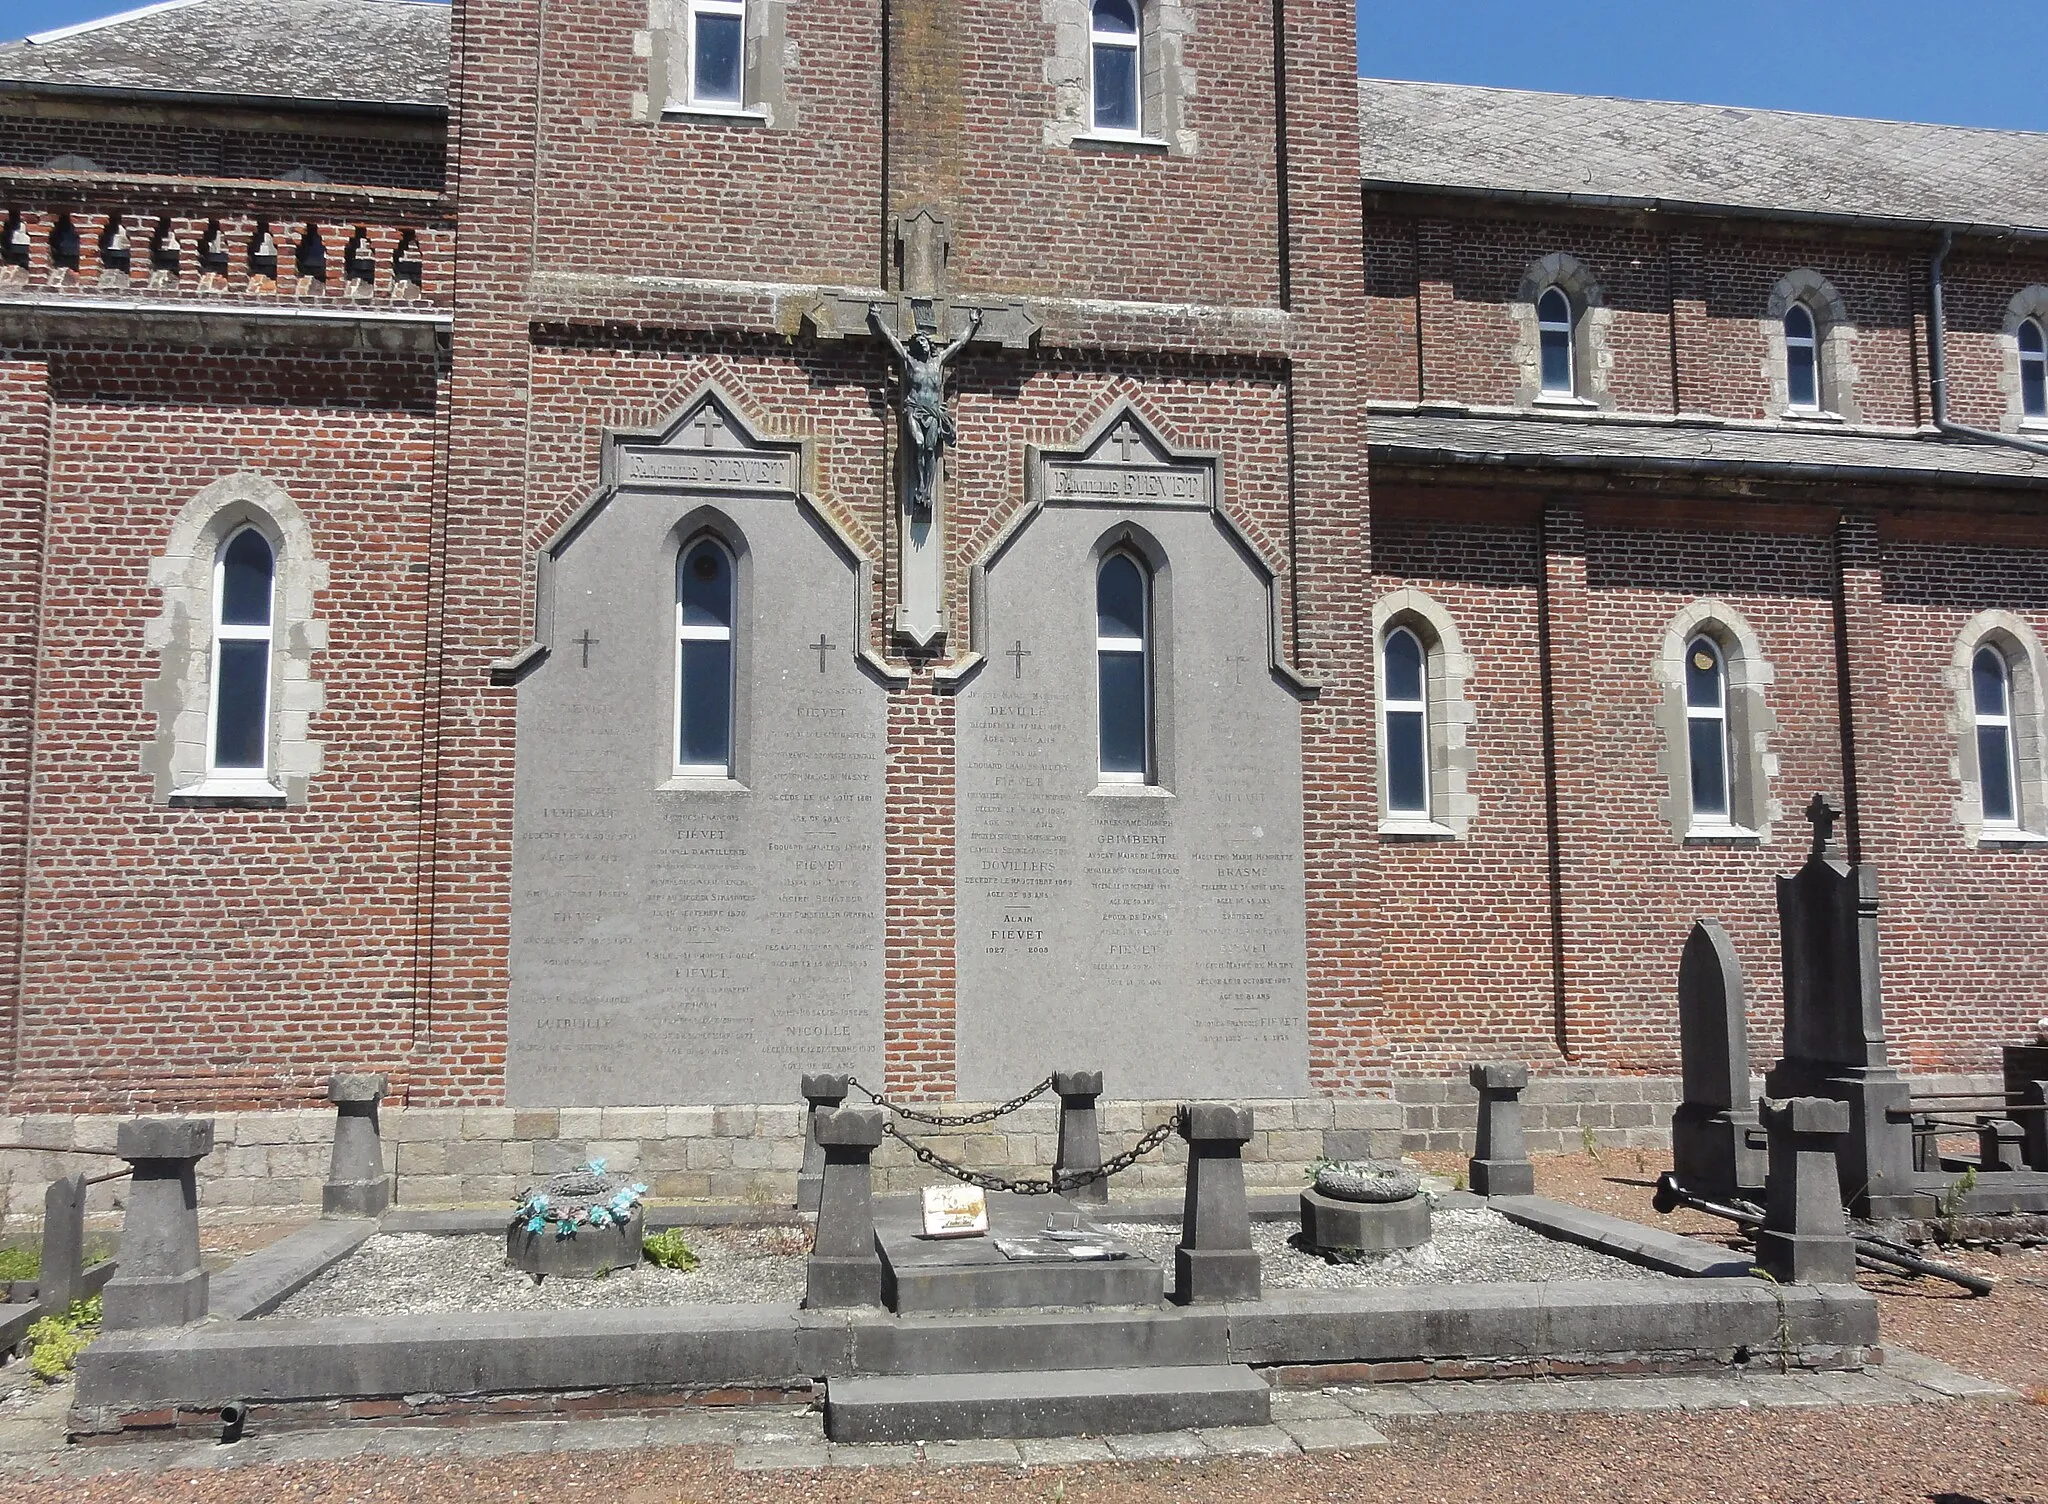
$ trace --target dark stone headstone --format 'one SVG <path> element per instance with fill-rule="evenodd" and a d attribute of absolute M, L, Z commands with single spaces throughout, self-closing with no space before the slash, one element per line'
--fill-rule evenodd
<path fill-rule="evenodd" d="M 2022 1083 L 2017 1095 L 2022 1107 L 2032 1109 L 2021 1114 L 2020 1123 L 2022 1129 L 2024 1157 L 2029 1168 L 2038 1172 L 2048 1172 L 2048 1080 L 2027 1080 Z"/>
<path fill-rule="evenodd" d="M 2008 1102 L 2038 1105 L 2048 1098 L 2048 1060 L 2048 1018 L 2036 1025 L 2036 1038 L 2029 1043 L 2004 1046 L 2002 1064 L 2003 1089 Z M 2048 1172 L 2048 1112 L 2021 1112 L 2020 1121 L 2026 1135 L 2025 1145 L 2027 1164 L 2035 1171 Z"/>
<path fill-rule="evenodd" d="M 1741 964 L 1725 928 L 1715 919 L 1696 920 L 1683 951 L 1679 976 L 1679 1011 L 1684 1096 L 1672 1119 L 1673 1167 L 1681 1184 L 1696 1194 L 1722 1200 L 1735 1196 L 1753 1197 L 1764 1184 L 1765 1154 L 1748 1140 L 1758 1121 L 1749 1099 L 1749 1067 L 1746 1032 L 1746 987 Z"/>
<path fill-rule="evenodd" d="M 1485 1196 L 1534 1194 L 1533 1166 L 1528 1157 L 1520 1096 L 1530 1079 L 1527 1066 L 1519 1063 L 1471 1064 L 1468 1077 L 1479 1095 L 1475 1153 L 1468 1163 L 1469 1186 L 1474 1193 Z"/>
<path fill-rule="evenodd" d="M 1853 1283 L 1855 1273 L 1854 1246 L 1847 1233 L 1835 1167 L 1836 1147 L 1850 1129 L 1852 1115 L 1848 1104 L 1832 1098 L 1806 1097 L 1786 1100 L 1765 1099 L 1760 1116 L 1769 1137 L 1769 1171 L 1764 1224 L 1756 1236 L 1757 1263 L 1780 1283 Z"/>
<path fill-rule="evenodd" d="M 799 1174 L 796 1206 L 798 1210 L 815 1214 L 819 1210 L 823 1181 L 824 1151 L 817 1139 L 817 1120 L 821 1112 L 842 1106 L 850 1088 L 850 1078 L 843 1074 L 820 1073 L 801 1076 L 800 1090 L 806 1102 L 803 1157 Z"/>
<path fill-rule="evenodd" d="M 1185 1104 L 1179 1129 L 1189 1148 L 1182 1238 L 1176 1249 L 1176 1301 L 1184 1305 L 1260 1298 L 1260 1257 L 1252 1246 L 1241 1150 L 1254 1131 L 1251 1108 L 1212 1103 Z"/>
<path fill-rule="evenodd" d="M 380 1216 L 392 1203 L 392 1178 L 384 1171 L 379 1114 L 380 1101 L 388 1089 L 388 1078 L 382 1073 L 337 1073 L 331 1077 L 327 1096 L 338 1109 L 329 1177 L 323 1188 L 323 1214 L 329 1216 L 365 1217 Z"/>
<path fill-rule="evenodd" d="M 117 1152 L 132 1165 L 117 1271 L 104 1289 L 104 1325 L 108 1331 L 184 1325 L 204 1320 L 207 1311 L 208 1277 L 201 1264 L 195 1176 L 196 1164 L 213 1149 L 214 1123 L 210 1118 L 145 1118 L 122 1122 L 117 1129 Z"/>
<path fill-rule="evenodd" d="M 38 1302 L 46 1311 L 61 1312 L 82 1294 L 86 1185 L 83 1173 L 55 1179 L 46 1190 L 44 1221 L 37 1286 Z"/>
<path fill-rule="evenodd" d="M 1882 1013 L 1877 920 L 1877 873 L 1869 863 L 1852 866 L 1832 854 L 1832 828 L 1839 817 L 1818 794 L 1806 809 L 1815 833 L 1808 859 L 1797 874 L 1777 881 L 1785 1001 L 1783 1057 L 1766 1077 L 1766 1095 L 1786 1099 L 1805 1096 L 1828 1096 L 1847 1104 L 1851 1123 L 1836 1155 L 1841 1198 L 1858 1216 L 1880 1218 L 1910 1214 L 1918 1209 L 1912 1191 L 1912 1132 L 1907 1084 L 1889 1064 Z"/>
<path fill-rule="evenodd" d="M 1099 1169 L 1102 1165 L 1097 1103 L 1103 1089 L 1102 1072 L 1057 1072 L 1054 1077 L 1054 1088 L 1061 1102 L 1055 1178 L 1078 1171 Z M 1106 1203 L 1110 1197 L 1107 1177 L 1098 1177 L 1063 1191 L 1071 1199 L 1079 1202 Z"/>
<path fill-rule="evenodd" d="M 805 1305 L 809 1309 L 880 1305 L 882 1301 L 882 1267 L 877 1245 L 872 1189 L 872 1156 L 884 1136 L 883 1110 L 873 1107 L 822 1109 L 816 1116 L 816 1135 L 824 1155 L 819 1216 L 807 1273 Z"/>
<path fill-rule="evenodd" d="M 2021 1170 L 2025 1168 L 2023 1130 L 2016 1120 L 2000 1118 L 1980 1120 L 1978 1131 L 1980 1169 L 1985 1172 Z"/>

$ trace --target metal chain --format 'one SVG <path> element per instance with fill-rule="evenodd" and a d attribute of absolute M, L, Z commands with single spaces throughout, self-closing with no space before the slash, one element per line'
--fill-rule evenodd
<path fill-rule="evenodd" d="M 954 1164 L 927 1146 L 900 1132 L 893 1123 L 885 1123 L 883 1132 L 903 1143 L 918 1160 L 942 1173 L 983 1190 L 1030 1196 L 1069 1191 L 1122 1172 L 1165 1142 L 1180 1126 L 1182 1115 L 1178 1110 L 1170 1119 L 1155 1126 L 1133 1144 L 1098 1167 L 1056 1174 L 1050 1179 L 1012 1179 Z"/>
<path fill-rule="evenodd" d="M 967 1126 L 993 1121 L 1017 1110 L 1054 1087 L 1054 1077 L 1050 1075 L 1025 1093 L 996 1107 L 970 1114 L 955 1116 L 933 1114 L 906 1107 L 869 1089 L 855 1077 L 847 1077 L 849 1087 L 859 1091 L 877 1105 L 903 1118 L 939 1127 Z"/>

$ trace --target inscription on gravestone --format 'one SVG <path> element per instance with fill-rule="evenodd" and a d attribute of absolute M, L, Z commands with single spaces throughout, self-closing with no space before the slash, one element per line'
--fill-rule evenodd
<path fill-rule="evenodd" d="M 563 631 L 582 623 L 582 635 L 529 674 L 519 691 L 507 1097 L 519 1107 L 779 1100 L 804 1070 L 876 1072 L 880 1059 L 884 694 L 836 644 L 855 607 L 854 566 L 794 497 L 711 489 L 701 476 L 797 476 L 797 455 L 773 452 L 694 466 L 667 452 L 626 449 L 617 468 L 626 483 L 560 549 L 553 568 L 554 614 Z M 711 504 L 736 557 L 734 779 L 674 777 L 676 697 L 676 553 L 696 536 Z M 671 442 L 750 443 L 715 407 L 677 425 Z"/>

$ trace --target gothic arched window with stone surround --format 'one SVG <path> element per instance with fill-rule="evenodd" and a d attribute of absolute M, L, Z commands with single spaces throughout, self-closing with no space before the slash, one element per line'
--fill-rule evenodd
<path fill-rule="evenodd" d="M 1090 11 L 1091 127 L 1096 134 L 1137 138 L 1143 135 L 1141 0 L 1093 0 Z"/>
<path fill-rule="evenodd" d="M 1149 573 L 1138 558 L 1120 549 L 1104 556 L 1097 570 L 1096 603 L 1098 674 L 1098 778 L 1101 783 L 1147 784 L 1153 781 L 1151 681 L 1151 610 Z"/>
<path fill-rule="evenodd" d="M 1372 620 L 1377 663 L 1376 686 L 1379 755 L 1380 835 L 1393 840 L 1457 839 L 1466 835 L 1477 806 L 1471 783 L 1476 758 L 1470 735 L 1477 713 L 1466 692 L 1474 670 L 1449 613 L 1425 592 L 1406 586 L 1375 601 Z"/>
<path fill-rule="evenodd" d="M 1546 395 L 1573 395 L 1576 391 L 1574 343 L 1575 334 L 1571 300 L 1562 288 L 1554 286 L 1544 291 L 1537 304 L 1540 357 L 1540 390 Z"/>
<path fill-rule="evenodd" d="M 271 671 L 276 563 L 271 543 L 253 526 L 242 526 L 226 539 L 215 556 L 213 593 L 214 603 L 208 740 L 208 777 L 267 783 L 270 772 Z"/>
<path fill-rule="evenodd" d="M 1778 758 L 1768 748 L 1777 720 L 1766 699 L 1776 674 L 1753 630 L 1730 602 L 1709 598 L 1690 603 L 1668 624 L 1652 672 L 1661 694 L 1655 718 L 1662 737 L 1657 761 L 1666 792 L 1660 808 L 1673 834 L 1682 841 L 1703 844 L 1751 844 L 1766 840 L 1780 809 L 1770 790 L 1778 771 Z"/>
<path fill-rule="evenodd" d="M 2018 830 L 2020 824 L 2018 779 L 2015 752 L 2011 675 L 2004 655 L 1988 644 L 1978 649 L 1972 659 L 1972 703 L 1982 819 L 1986 829 Z"/>
<path fill-rule="evenodd" d="M 1721 647 L 1704 633 L 1687 643 L 1685 667 L 1688 763 L 1691 810 L 1694 829 L 1731 826 L 1729 736 L 1726 663 Z"/>
<path fill-rule="evenodd" d="M 1417 635 L 1403 625 L 1387 631 L 1382 648 L 1383 691 L 1382 696 L 1383 738 L 1387 811 L 1391 815 L 1427 819 L 1431 808 L 1428 747 L 1427 655 Z"/>
<path fill-rule="evenodd" d="M 678 776 L 726 779 L 732 776 L 734 701 L 735 568 L 732 553 L 715 537 L 702 536 L 679 551 L 677 569 L 677 619 L 675 772 Z"/>
<path fill-rule="evenodd" d="M 2048 338 L 2044 338 L 2043 324 L 2038 320 L 2030 318 L 2021 322 L 2016 333 L 2019 361 L 2022 416 L 2027 419 L 2048 419 Z"/>
<path fill-rule="evenodd" d="M 1795 302 L 1786 311 L 1784 319 L 1788 407 L 1795 411 L 1816 412 L 1821 409 L 1821 353 L 1814 313 L 1803 303 Z"/>

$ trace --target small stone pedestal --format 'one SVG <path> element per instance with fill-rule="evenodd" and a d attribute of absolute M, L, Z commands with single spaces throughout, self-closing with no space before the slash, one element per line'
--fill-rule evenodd
<path fill-rule="evenodd" d="M 823 1109 L 815 1116 L 816 1136 L 824 1155 L 819 1216 L 807 1272 L 805 1306 L 809 1309 L 882 1305 L 882 1266 L 877 1246 L 872 1187 L 872 1156 L 884 1136 L 884 1113 L 876 1107 Z"/>
<path fill-rule="evenodd" d="M 1057 1184 L 1063 1175 L 1102 1167 L 1097 1102 L 1103 1090 L 1103 1077 L 1101 1072 L 1056 1072 L 1053 1086 L 1061 1101 L 1058 1142 L 1054 1179 Z M 1103 1204 L 1109 1200 L 1108 1178 L 1098 1177 L 1062 1191 L 1069 1199 L 1077 1202 Z"/>
<path fill-rule="evenodd" d="M 1984 1172 L 2019 1171 L 2025 1169 L 2024 1131 L 2019 1122 L 2011 1119 L 1993 1119 L 1980 1122 L 1978 1129 L 1980 1170 Z"/>
<path fill-rule="evenodd" d="M 380 1217 L 391 1204 L 393 1181 L 384 1169 L 379 1118 L 380 1101 L 388 1089 L 388 1078 L 382 1073 L 338 1073 L 331 1077 L 327 1096 L 337 1107 L 337 1118 L 329 1176 L 323 1188 L 323 1215 L 343 1217 Z"/>
<path fill-rule="evenodd" d="M 1527 1153 L 1520 1096 L 1530 1078 L 1526 1064 L 1471 1064 L 1468 1078 L 1480 1094 L 1475 1152 L 1468 1164 L 1469 1186 L 1474 1193 L 1485 1196 L 1534 1194 L 1533 1168 Z"/>
<path fill-rule="evenodd" d="M 819 1211 L 823 1180 L 824 1151 L 817 1138 L 817 1124 L 820 1113 L 841 1107 L 850 1089 L 850 1079 L 845 1074 L 803 1074 L 800 1083 L 800 1091 L 806 1102 L 803 1156 L 798 1178 L 796 1210 L 815 1214 Z"/>
<path fill-rule="evenodd" d="M 1302 1242 L 1314 1249 L 1355 1249 L 1372 1252 L 1385 1252 L 1418 1246 L 1429 1241 L 1432 1235 L 1430 1202 L 1426 1196 L 1417 1195 L 1393 1202 L 1347 1201 L 1312 1189 L 1301 1193 Z"/>
<path fill-rule="evenodd" d="M 1757 1263 L 1780 1283 L 1853 1284 L 1855 1273 L 1854 1245 L 1848 1235 L 1839 1187 L 1835 1148 L 1851 1126 L 1850 1105 L 1832 1098 L 1807 1097 L 1784 1100 L 1765 1099 L 1761 1115 L 1768 1137 L 1769 1170 L 1764 1225 L 1756 1234 Z"/>
<path fill-rule="evenodd" d="M 1260 1259 L 1251 1242 L 1241 1149 L 1253 1132 L 1253 1113 L 1250 1108 L 1211 1103 L 1185 1105 L 1179 1131 L 1189 1146 L 1182 1240 L 1175 1250 L 1175 1302 L 1188 1305 L 1260 1298 Z"/>
<path fill-rule="evenodd" d="M 186 1325 L 206 1318 L 209 1278 L 201 1265 L 195 1179 L 196 1163 L 213 1149 L 214 1120 L 193 1118 L 142 1118 L 121 1123 L 117 1130 L 117 1152 L 133 1165 L 116 1273 L 104 1289 L 104 1325 L 107 1331 Z"/>

